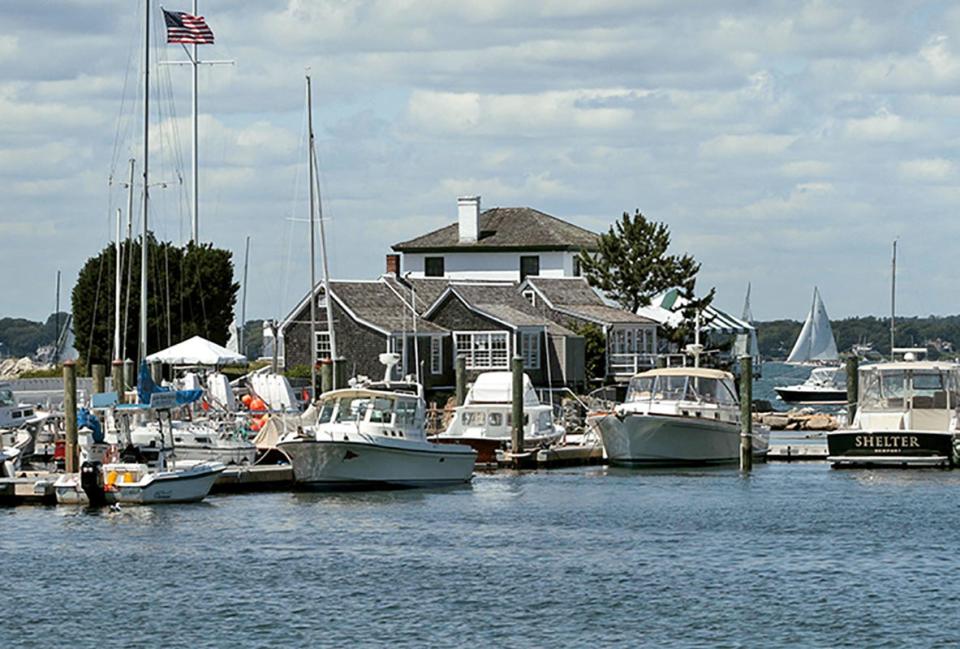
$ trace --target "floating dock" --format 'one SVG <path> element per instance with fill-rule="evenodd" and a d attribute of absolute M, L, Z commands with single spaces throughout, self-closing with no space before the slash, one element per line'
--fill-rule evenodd
<path fill-rule="evenodd" d="M 827 447 L 825 443 L 800 443 L 796 444 L 782 443 L 771 444 L 768 453 L 766 457 L 767 461 L 787 462 L 802 461 L 822 461 L 827 459 L 828 455 Z"/>
<path fill-rule="evenodd" d="M 288 464 L 278 464 L 274 465 L 229 466 L 224 470 L 216 481 L 212 489 L 212 493 L 235 493 L 286 490 L 292 489 L 294 483 L 292 466 Z"/>
<path fill-rule="evenodd" d="M 59 475 L 45 472 L 29 472 L 20 472 L 16 478 L 0 478 L 0 504 L 5 505 L 37 504 L 46 505 L 56 504 L 56 497 L 53 485 Z"/>

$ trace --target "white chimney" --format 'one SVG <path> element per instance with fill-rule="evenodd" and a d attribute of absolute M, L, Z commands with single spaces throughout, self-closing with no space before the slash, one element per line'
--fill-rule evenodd
<path fill-rule="evenodd" d="M 480 196 L 473 196 L 471 197 L 462 197 L 458 198 L 458 207 L 459 243 L 474 243 L 478 240 L 479 232 L 480 204 Z"/>

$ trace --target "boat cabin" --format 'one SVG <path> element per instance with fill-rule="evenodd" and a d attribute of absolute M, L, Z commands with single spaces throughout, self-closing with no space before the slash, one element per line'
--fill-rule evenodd
<path fill-rule="evenodd" d="M 713 369 L 681 367 L 651 370 L 634 376 L 629 383 L 625 400 L 617 409 L 623 412 L 632 412 L 708 418 L 731 423 L 739 422 L 739 409 L 733 377 L 731 373 Z"/>
<path fill-rule="evenodd" d="M 15 428 L 31 422 L 35 419 L 35 411 L 34 407 L 27 404 L 22 404 L 17 402 L 11 389 L 7 386 L 0 386 L 0 428 Z"/>
<path fill-rule="evenodd" d="M 425 409 L 423 400 L 416 392 L 404 391 L 384 391 L 367 388 L 352 388 L 329 392 L 323 395 L 318 405 L 317 426 L 329 433 L 349 432 L 410 440 L 425 440 L 424 430 Z"/>
<path fill-rule="evenodd" d="M 862 367 L 859 372 L 858 410 L 853 427 L 862 429 L 946 431 L 955 427 L 955 414 L 960 404 L 960 365 L 932 362 L 907 362 L 883 363 Z"/>

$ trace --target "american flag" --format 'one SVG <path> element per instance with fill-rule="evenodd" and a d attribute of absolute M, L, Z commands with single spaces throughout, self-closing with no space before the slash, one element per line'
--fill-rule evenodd
<path fill-rule="evenodd" d="M 167 43 L 197 44 L 214 44 L 213 32 L 206 23 L 203 17 L 193 15 L 183 12 L 171 12 L 164 9 L 163 13 L 167 29 Z"/>

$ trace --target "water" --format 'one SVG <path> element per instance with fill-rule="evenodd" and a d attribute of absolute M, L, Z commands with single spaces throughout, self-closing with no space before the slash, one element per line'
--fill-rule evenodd
<path fill-rule="evenodd" d="M 960 531 L 956 523 L 960 472 L 841 471 L 816 463 L 760 465 L 745 479 L 735 469 L 638 471 L 593 467 L 535 473 L 478 475 L 471 486 L 448 490 L 319 495 L 285 493 L 212 497 L 202 505 L 146 507 L 99 513 L 64 507 L 0 509 L 0 555 L 4 572 L 0 642 L 2 647 L 97 646 L 243 647 L 286 646 L 504 646 L 511 647 L 654 646 L 779 647 L 811 646 L 939 647 L 956 640 L 955 622 L 960 616 L 960 584 L 954 574 Z"/>

